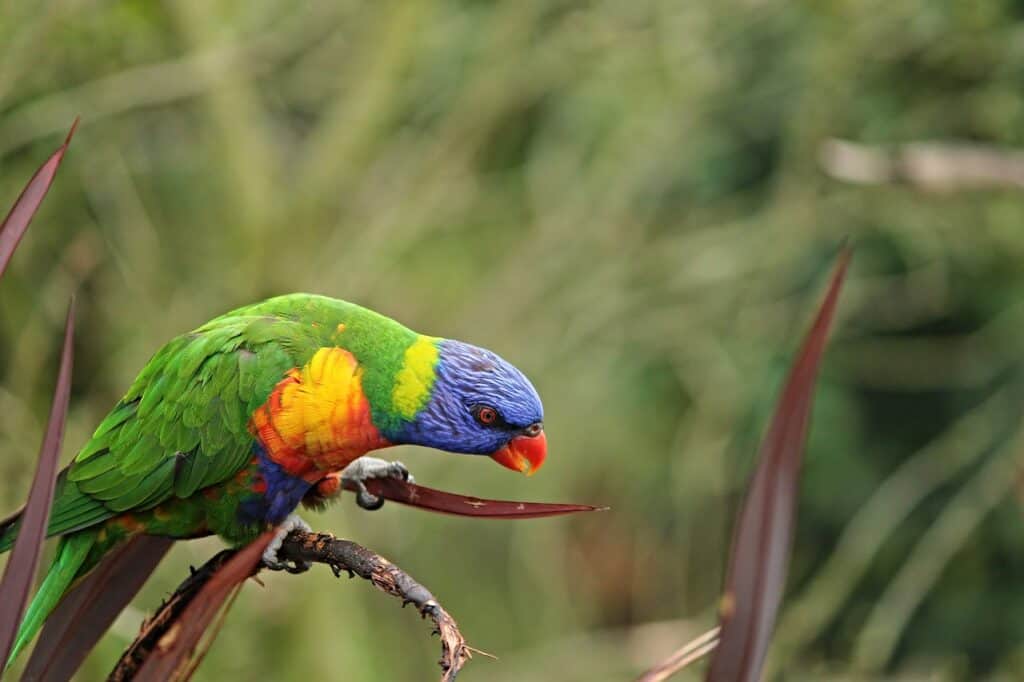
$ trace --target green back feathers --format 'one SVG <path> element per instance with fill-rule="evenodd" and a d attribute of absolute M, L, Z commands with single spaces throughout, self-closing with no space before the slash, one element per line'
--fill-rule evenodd
<path fill-rule="evenodd" d="M 242 469 L 251 457 L 251 437 L 247 430 L 249 415 L 264 400 L 281 377 L 315 342 L 312 335 L 295 322 L 267 317 L 224 317 L 171 341 L 151 359 L 125 395 L 78 454 L 67 473 L 68 490 L 56 500 L 50 532 L 61 533 L 85 527 L 123 511 L 150 508 L 174 496 L 184 498 L 205 487 L 226 480 Z M 90 501 L 71 504 L 75 496 Z"/>
<path fill-rule="evenodd" d="M 420 335 L 388 317 L 352 303 L 321 296 L 305 294 L 293 294 L 274 298 L 230 312 L 225 317 L 240 315 L 268 315 L 293 319 L 313 325 L 319 335 L 319 346 L 339 346 L 352 353 L 363 369 L 362 386 L 370 405 L 375 425 L 385 433 L 398 430 L 402 422 L 410 420 L 429 396 L 437 355 L 437 339 Z"/>

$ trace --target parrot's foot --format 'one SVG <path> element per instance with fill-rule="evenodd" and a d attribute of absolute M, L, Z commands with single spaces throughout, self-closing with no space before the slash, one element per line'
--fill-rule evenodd
<path fill-rule="evenodd" d="M 311 533 L 311 527 L 301 518 L 295 514 L 290 514 L 283 523 L 278 526 L 274 537 L 262 554 L 262 563 L 268 570 L 284 570 L 290 573 L 301 573 L 311 569 L 311 563 L 306 561 L 297 561 L 290 563 L 279 559 L 278 554 L 286 537 L 294 530 L 299 530 Z"/>
<path fill-rule="evenodd" d="M 342 484 L 352 484 L 357 488 L 356 499 L 358 505 L 364 509 L 372 511 L 381 508 L 385 500 L 368 492 L 365 485 L 365 481 L 377 478 L 393 478 L 413 483 L 413 477 L 403 463 L 397 461 L 391 462 L 382 459 L 363 456 L 350 464 L 342 471 Z"/>

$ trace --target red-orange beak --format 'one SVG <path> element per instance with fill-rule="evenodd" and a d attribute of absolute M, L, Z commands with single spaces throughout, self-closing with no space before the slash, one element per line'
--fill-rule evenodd
<path fill-rule="evenodd" d="M 492 459 L 507 468 L 521 472 L 528 476 L 536 472 L 542 465 L 546 457 L 546 436 L 542 429 L 536 436 L 521 435 L 512 439 L 507 446 L 491 455 Z"/>

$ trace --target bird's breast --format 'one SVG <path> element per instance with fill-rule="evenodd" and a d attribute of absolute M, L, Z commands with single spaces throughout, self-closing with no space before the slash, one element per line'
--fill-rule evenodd
<path fill-rule="evenodd" d="M 266 450 L 268 458 L 290 474 L 312 481 L 322 476 L 324 471 L 337 471 L 369 451 L 390 445 L 373 423 L 370 406 L 362 387 L 362 369 L 352 354 L 339 347 L 326 347 L 318 350 L 304 367 L 292 369 L 275 387 L 267 400 L 251 416 L 249 428 Z"/>

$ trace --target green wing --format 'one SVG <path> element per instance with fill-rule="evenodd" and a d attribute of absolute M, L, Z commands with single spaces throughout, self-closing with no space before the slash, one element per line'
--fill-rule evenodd
<path fill-rule="evenodd" d="M 74 531 L 100 522 L 124 511 L 148 509 L 174 496 L 185 499 L 200 489 L 230 479 L 251 459 L 252 438 L 247 429 L 249 416 L 266 398 L 287 370 L 305 363 L 319 344 L 310 326 L 288 317 L 246 315 L 243 309 L 217 319 L 190 334 L 176 338 L 158 352 L 140 374 L 128 392 L 102 423 L 59 480 L 49 530 L 50 535 Z"/>

